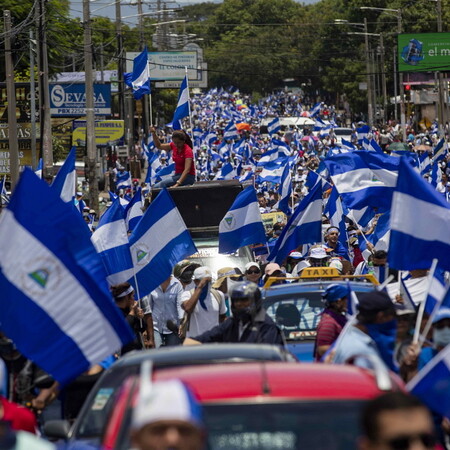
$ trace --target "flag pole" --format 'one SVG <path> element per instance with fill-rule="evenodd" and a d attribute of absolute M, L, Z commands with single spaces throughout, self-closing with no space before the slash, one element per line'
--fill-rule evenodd
<path fill-rule="evenodd" d="M 416 321 L 415 329 L 413 339 L 413 344 L 419 343 L 420 328 L 424 313 L 426 300 L 431 287 L 433 276 L 438 263 L 438 259 L 433 259 L 432 264 L 428 276 L 428 285 L 427 294 L 420 305 Z M 431 323 L 434 311 L 433 311 L 427 323 L 423 333 L 423 337 L 425 337 L 429 330 Z M 424 339 L 422 339 L 422 344 Z"/>

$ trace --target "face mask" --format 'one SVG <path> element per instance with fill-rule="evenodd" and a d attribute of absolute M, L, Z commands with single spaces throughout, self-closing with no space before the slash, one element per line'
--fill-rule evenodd
<path fill-rule="evenodd" d="M 396 372 L 399 370 L 394 363 L 393 355 L 397 331 L 397 319 L 392 320 L 384 323 L 376 324 L 366 324 L 369 336 L 375 341 L 378 350 L 382 359 L 388 368 Z"/>
<path fill-rule="evenodd" d="M 433 331 L 433 342 L 435 347 L 444 347 L 450 343 L 450 327 L 446 327 L 441 329 L 436 329 L 436 327 Z"/>
<path fill-rule="evenodd" d="M 252 308 L 251 306 L 243 308 L 238 309 L 233 306 L 232 305 L 231 309 L 234 320 L 235 318 L 237 321 L 241 321 L 245 324 L 251 321 L 252 319 Z"/>

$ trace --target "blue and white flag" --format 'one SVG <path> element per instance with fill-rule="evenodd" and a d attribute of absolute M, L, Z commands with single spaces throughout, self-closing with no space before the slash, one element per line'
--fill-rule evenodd
<path fill-rule="evenodd" d="M 432 411 L 446 417 L 450 417 L 450 343 L 434 357 L 412 380 L 407 383 L 406 387 L 409 392 L 417 397 Z"/>
<path fill-rule="evenodd" d="M 341 143 L 340 146 L 341 148 L 349 151 L 353 151 L 357 150 L 357 148 L 352 142 L 348 141 L 344 140 L 346 139 L 341 139 Z"/>
<path fill-rule="evenodd" d="M 140 187 L 136 192 L 132 199 L 128 204 L 125 209 L 125 219 L 128 231 L 133 231 L 143 215 L 143 211 L 142 209 L 143 205 L 142 200 L 142 193 Z"/>
<path fill-rule="evenodd" d="M 120 204 L 119 198 L 116 199 L 100 218 L 97 229 L 92 235 L 91 239 L 104 264 L 108 277 L 108 282 L 112 285 L 123 283 L 133 276 L 133 265 L 130 252 L 124 208 Z"/>
<path fill-rule="evenodd" d="M 226 127 L 224 130 L 223 139 L 226 140 L 238 140 L 239 138 L 239 134 L 236 126 L 234 122 L 232 120 Z"/>
<path fill-rule="evenodd" d="M 322 188 L 321 183 L 317 183 L 295 210 L 282 232 L 268 258 L 269 261 L 281 264 L 289 252 L 304 244 L 321 242 L 322 238 Z"/>
<path fill-rule="evenodd" d="M 174 114 L 172 121 L 172 128 L 175 130 L 179 130 L 182 128 L 181 123 L 182 119 L 189 116 L 189 96 L 188 79 L 186 74 L 181 84 L 178 98 L 177 107 Z"/>
<path fill-rule="evenodd" d="M 0 204 L 7 203 L 9 202 L 9 197 L 6 190 L 6 176 L 4 176 L 2 180 L 0 182 Z"/>
<path fill-rule="evenodd" d="M 368 151 L 374 151 L 379 153 L 383 153 L 383 150 L 373 138 L 370 140 L 366 138 L 364 138 L 362 144 L 363 149 L 367 150 Z"/>
<path fill-rule="evenodd" d="M 430 281 L 429 287 L 424 307 L 425 312 L 429 314 L 430 316 L 436 314 L 440 307 L 443 306 L 450 307 L 450 292 L 449 292 L 444 279 L 444 275 L 442 271 L 439 267 L 435 267 L 433 273 L 430 272 L 428 276 Z"/>
<path fill-rule="evenodd" d="M 119 198 L 119 203 L 120 201 L 121 206 L 125 208 L 128 205 L 129 201 L 122 197 L 120 197 L 112 192 L 110 191 L 109 190 L 110 200 L 112 202 L 114 202 L 115 199 Z"/>
<path fill-rule="evenodd" d="M 347 245 L 347 238 L 346 225 L 343 207 L 336 186 L 333 186 L 331 193 L 328 199 L 328 201 L 324 210 L 324 214 L 329 216 L 330 225 L 339 229 L 339 241 L 346 249 Z"/>
<path fill-rule="evenodd" d="M 446 139 L 442 138 L 433 150 L 434 154 L 433 155 L 433 164 L 435 164 L 444 158 L 448 150 L 448 143 L 444 140 Z"/>
<path fill-rule="evenodd" d="M 2 294 L 0 301 L 0 328 L 16 345 L 21 353 L 55 378 L 60 384 L 64 385 L 123 346 L 133 338 L 132 332 L 111 297 L 103 264 L 90 239 L 91 234 L 82 218 L 72 205 L 62 201 L 57 191 L 38 178 L 31 170 L 25 169 L 13 194 L 9 206 L 2 213 L 0 219 L 0 287 Z"/>
<path fill-rule="evenodd" d="M 150 73 L 148 59 L 148 52 L 146 46 L 143 51 L 134 59 L 133 64 L 133 73 L 124 73 L 124 81 L 126 85 L 132 88 L 133 94 L 134 99 L 138 100 L 143 97 L 143 95 L 151 93 L 150 80 Z"/>
<path fill-rule="evenodd" d="M 273 138 L 270 143 L 270 149 L 277 150 L 278 150 L 279 154 L 280 157 L 285 156 L 291 156 L 292 152 L 292 150 L 287 143 Z"/>
<path fill-rule="evenodd" d="M 116 177 L 116 188 L 117 190 L 130 188 L 132 183 L 131 176 L 130 172 L 124 170 L 123 172 L 117 172 Z"/>
<path fill-rule="evenodd" d="M 150 186 L 154 184 L 157 177 L 159 171 L 161 170 L 162 166 L 160 159 L 160 155 L 159 153 L 155 153 L 149 161 L 148 165 L 147 174 L 144 182 L 150 184 Z"/>
<path fill-rule="evenodd" d="M 238 195 L 227 213 L 219 225 L 219 253 L 231 253 L 242 247 L 248 245 L 266 243 L 265 231 L 254 186 L 249 186 Z"/>
<path fill-rule="evenodd" d="M 278 189 L 279 199 L 278 203 L 274 206 L 283 212 L 288 216 L 292 215 L 292 211 L 289 202 L 291 198 L 292 190 L 292 181 L 291 166 L 287 163 L 282 174 L 280 185 Z"/>
<path fill-rule="evenodd" d="M 132 259 L 136 275 L 137 286 L 133 277 L 129 281 L 139 293 L 141 297 L 147 295 L 169 277 L 175 264 L 198 251 L 176 206 L 167 190 L 163 189 L 150 205 L 129 238 Z"/>
<path fill-rule="evenodd" d="M 172 163 L 167 166 L 160 169 L 157 173 L 157 178 L 161 181 L 163 181 L 172 177 L 175 173 L 175 163 Z"/>
<path fill-rule="evenodd" d="M 322 102 L 317 102 L 309 111 L 309 115 L 310 117 L 314 117 L 320 113 L 322 105 Z"/>
<path fill-rule="evenodd" d="M 361 145 L 362 145 L 364 139 L 368 137 L 370 133 L 371 129 L 369 125 L 364 125 L 356 129 L 357 135 L 358 144 Z"/>
<path fill-rule="evenodd" d="M 35 174 L 40 178 L 42 178 L 43 168 L 43 160 L 44 159 L 40 158 L 38 164 L 37 169 L 36 167 Z"/>
<path fill-rule="evenodd" d="M 76 153 L 76 147 L 72 147 L 64 163 L 61 167 L 54 180 L 52 186 L 59 194 L 62 200 L 67 203 L 69 202 L 73 202 L 76 192 L 76 171 L 75 167 Z"/>
<path fill-rule="evenodd" d="M 263 170 L 259 173 L 258 178 L 258 183 L 267 182 L 277 184 L 281 183 L 281 179 L 284 170 L 284 166 L 274 162 L 271 163 L 267 163 L 264 167 Z"/>
<path fill-rule="evenodd" d="M 405 158 L 401 158 L 397 185 L 392 198 L 391 223 L 391 233 L 388 257 L 390 267 L 401 270 L 407 270 L 422 269 L 431 267 L 433 259 L 438 259 L 440 267 L 445 270 L 450 270 L 450 235 L 447 230 L 450 222 L 450 206 L 443 197 L 439 194 L 410 166 Z"/>
<path fill-rule="evenodd" d="M 414 312 L 416 312 L 417 308 L 407 287 L 403 278 L 400 278 L 400 296 L 401 296 L 403 300 L 403 304 L 406 310 Z"/>
<path fill-rule="evenodd" d="M 268 123 L 268 131 L 271 136 L 274 134 L 278 133 L 281 129 L 280 119 L 277 117 L 272 120 L 272 121 Z"/>
<path fill-rule="evenodd" d="M 329 171 L 331 177 L 343 201 L 349 209 L 362 209 L 367 206 L 379 208 L 379 212 L 389 210 L 391 206 L 392 196 L 396 183 L 398 170 L 399 158 L 373 152 L 359 151 L 347 153 L 334 156 L 325 160 L 325 163 Z"/>

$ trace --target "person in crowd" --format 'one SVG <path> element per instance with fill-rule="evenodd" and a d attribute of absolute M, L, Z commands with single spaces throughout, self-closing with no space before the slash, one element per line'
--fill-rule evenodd
<path fill-rule="evenodd" d="M 263 284 L 267 282 L 269 278 L 273 277 L 278 278 L 285 278 L 286 275 L 281 268 L 279 264 L 275 263 L 270 263 L 266 265 L 264 273 Z M 272 285 L 281 284 L 285 282 L 282 280 L 275 280 L 272 284 Z"/>
<path fill-rule="evenodd" d="M 238 281 L 242 281 L 243 275 L 239 268 L 228 267 L 224 267 L 219 269 L 217 273 L 217 277 L 216 281 L 212 284 L 212 288 L 216 289 L 224 294 L 226 307 L 227 311 L 226 314 L 228 318 L 230 316 L 230 312 L 229 297 L 228 293 L 233 284 Z"/>
<path fill-rule="evenodd" d="M 177 333 L 167 327 L 167 322 L 170 321 L 175 325 L 171 327 L 177 329 L 179 325 L 179 307 L 183 292 L 183 288 L 181 284 L 174 276 L 169 276 L 163 283 L 150 293 L 147 299 L 145 306 L 143 305 L 144 315 L 150 313 L 152 317 L 155 347 L 158 348 L 162 346 L 172 346 L 181 344 L 181 341 Z"/>
<path fill-rule="evenodd" d="M 416 398 L 403 392 L 390 392 L 368 401 L 361 414 L 361 427 L 362 435 L 358 441 L 358 450 L 382 450 L 405 449 L 429 450 L 436 449 L 436 438 L 434 432 L 432 418 L 427 408 Z"/>
<path fill-rule="evenodd" d="M 189 291 L 195 288 L 195 285 L 192 279 L 193 273 L 196 268 L 200 267 L 200 264 L 187 260 L 183 260 L 174 267 L 173 274 L 180 282 L 182 286 L 184 291 Z"/>
<path fill-rule="evenodd" d="M 256 262 L 250 262 L 246 264 L 244 276 L 245 280 L 253 282 L 259 285 L 263 283 L 261 281 L 262 273 L 258 263 Z"/>
<path fill-rule="evenodd" d="M 374 250 L 369 255 L 367 262 L 364 260 L 356 267 L 355 271 L 355 275 L 368 274 L 370 273 L 374 275 L 381 284 L 391 275 L 394 276 L 390 283 L 397 283 L 398 277 L 398 271 L 394 269 L 389 268 L 387 264 L 387 259 L 388 255 L 385 250 Z"/>
<path fill-rule="evenodd" d="M 212 275 L 210 269 L 204 266 L 196 268 L 193 274 L 193 280 L 195 285 L 195 289 L 183 293 L 181 300 L 181 308 L 180 315 L 184 314 L 188 314 L 189 326 L 185 337 L 196 336 L 216 326 L 226 318 L 226 308 L 224 294 L 216 289 L 212 288 Z"/>
<path fill-rule="evenodd" d="M 326 252 L 331 256 L 337 256 L 349 260 L 348 249 L 343 246 L 339 241 L 339 235 L 340 233 L 337 227 L 332 226 L 327 228 L 324 238 L 325 242 Z"/>
<path fill-rule="evenodd" d="M 330 284 L 321 296 L 325 304 L 325 308 L 321 316 L 317 329 L 315 348 L 315 358 L 318 362 L 336 340 L 341 332 L 347 321 L 345 314 L 347 310 L 348 287 L 346 285 Z"/>
<path fill-rule="evenodd" d="M 361 355 L 365 355 L 369 358 L 373 358 L 392 370 L 397 372 L 397 367 L 394 363 L 394 350 L 396 339 L 397 327 L 396 312 L 395 307 L 389 296 L 385 292 L 376 290 L 363 294 L 359 297 L 358 310 L 355 324 L 349 327 L 334 349 L 334 357 L 333 359 L 335 363 L 344 363 L 350 359 L 355 358 L 354 364 L 363 367 L 371 367 L 371 363 L 364 358 L 360 358 Z"/>
<path fill-rule="evenodd" d="M 167 381 L 158 381 L 152 384 L 150 393 L 141 392 L 137 401 L 137 405 L 133 411 L 131 427 L 131 439 L 133 448 L 137 450 L 164 450 L 168 449 L 187 450 L 201 450 L 205 448 L 206 438 L 201 406 L 190 388 L 177 379 Z"/>
<path fill-rule="evenodd" d="M 195 165 L 193 160 L 194 158 L 192 147 L 188 145 L 190 138 L 183 130 L 175 130 L 172 135 L 172 142 L 168 144 L 162 144 L 157 136 L 155 128 L 151 126 L 150 131 L 152 134 L 154 143 L 157 148 L 161 150 L 172 151 L 172 158 L 175 164 L 175 175 L 169 179 L 161 181 L 154 186 L 154 188 L 164 188 L 173 186 L 176 187 L 180 186 L 191 185 L 195 183 Z"/>
<path fill-rule="evenodd" d="M 123 354 L 135 350 L 139 350 L 144 348 L 144 343 L 142 333 L 145 331 L 149 332 L 148 328 L 144 325 L 144 312 L 139 306 L 137 301 L 135 301 L 134 294 L 134 288 L 128 283 L 122 283 L 117 285 L 111 286 L 111 291 L 116 304 L 120 310 L 133 331 L 135 337 L 133 341 L 122 347 L 121 352 Z M 152 323 L 150 332 L 153 337 L 153 325 Z"/>
<path fill-rule="evenodd" d="M 230 294 L 232 317 L 224 322 L 208 331 L 185 340 L 184 345 L 193 345 L 214 342 L 221 342 L 236 343 L 240 342 L 251 343 L 265 343 L 282 345 L 283 341 L 281 333 L 277 326 L 262 307 L 262 300 L 261 291 L 255 283 L 248 281 L 243 281 L 235 284 Z"/>

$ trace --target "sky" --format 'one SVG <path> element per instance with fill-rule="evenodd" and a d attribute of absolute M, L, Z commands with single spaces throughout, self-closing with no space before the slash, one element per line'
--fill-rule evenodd
<path fill-rule="evenodd" d="M 90 8 L 91 10 L 91 16 L 99 16 L 108 17 L 114 20 L 115 18 L 115 13 L 114 0 L 91 0 Z M 137 5 L 137 0 L 121 0 L 121 12 L 123 22 L 132 26 L 137 23 L 137 17 L 128 17 L 137 15 L 137 6 L 128 5 L 129 3 L 134 1 Z M 179 0 L 175 1 L 165 0 L 161 0 L 161 4 L 167 3 L 167 8 L 172 8 L 201 3 L 205 2 L 205 0 Z M 82 0 L 70 0 L 71 16 L 74 17 L 82 17 Z M 156 9 L 156 4 L 157 0 L 143 0 L 143 12 L 145 13 L 157 10 Z M 295 0 L 304 3 L 313 3 L 318 0 Z M 215 3 L 221 3 L 223 0 L 206 0 Z"/>

